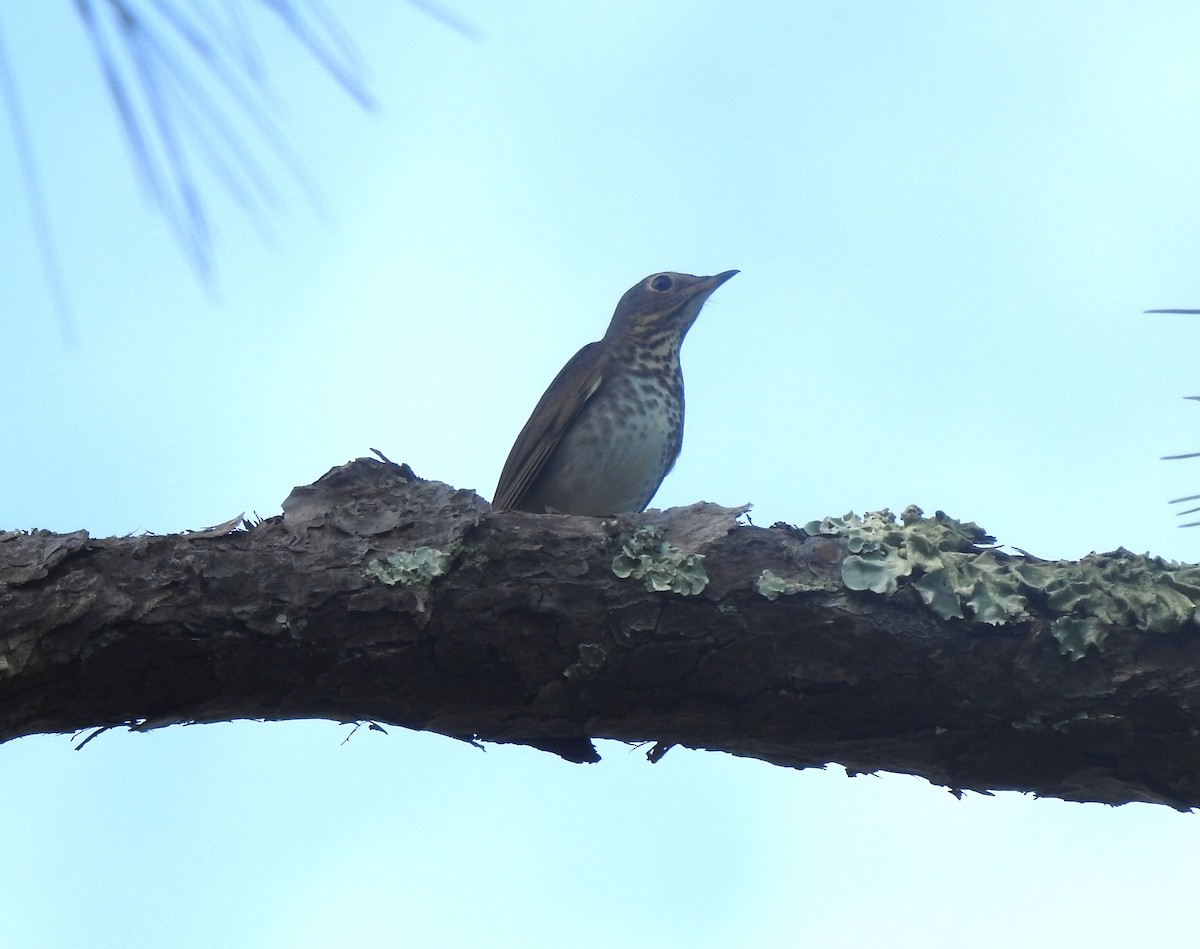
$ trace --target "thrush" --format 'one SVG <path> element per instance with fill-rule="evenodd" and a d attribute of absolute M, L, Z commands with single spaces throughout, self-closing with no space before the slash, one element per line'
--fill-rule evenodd
<path fill-rule="evenodd" d="M 739 271 L 703 277 L 670 272 L 649 275 L 621 297 L 604 338 L 583 347 L 560 371 L 536 406 L 509 453 L 495 493 L 493 509 L 602 516 L 644 510 L 674 464 L 681 450 L 684 418 L 684 389 L 679 347 L 710 294 Z"/>

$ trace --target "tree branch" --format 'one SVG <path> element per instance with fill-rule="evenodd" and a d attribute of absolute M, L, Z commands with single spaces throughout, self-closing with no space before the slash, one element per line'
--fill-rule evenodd
<path fill-rule="evenodd" d="M 1073 800 L 1200 805 L 1200 643 L 1196 628 L 1197 569 L 1120 552 L 1057 564 L 998 553 L 978 529 L 939 515 L 870 516 L 764 529 L 737 523 L 742 510 L 707 504 L 611 519 L 492 512 L 478 495 L 416 478 L 408 467 L 363 459 L 334 470 L 286 499 L 283 516 L 231 532 L 93 539 L 86 534 L 0 533 L 0 738 L 118 726 L 147 729 L 178 722 L 309 718 L 390 723 L 465 739 L 529 744 L 577 761 L 598 760 L 589 738 L 654 741 L 653 760 L 673 744 L 731 752 L 794 768 L 839 762 L 852 772 L 904 771 L 956 790 L 1018 789 Z"/>

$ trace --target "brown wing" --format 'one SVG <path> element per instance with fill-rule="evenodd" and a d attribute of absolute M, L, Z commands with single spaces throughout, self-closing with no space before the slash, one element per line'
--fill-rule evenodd
<path fill-rule="evenodd" d="M 562 369 L 545 392 L 513 445 L 500 477 L 493 503 L 493 509 L 504 510 L 518 508 L 527 491 L 544 467 L 547 460 L 588 399 L 595 393 L 603 380 L 605 364 L 604 349 L 597 343 L 591 343 L 581 349 Z"/>

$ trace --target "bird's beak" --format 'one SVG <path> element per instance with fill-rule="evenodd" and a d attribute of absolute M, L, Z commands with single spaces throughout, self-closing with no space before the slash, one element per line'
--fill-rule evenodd
<path fill-rule="evenodd" d="M 720 286 L 739 272 L 738 270 L 731 270 L 716 275 L 703 278 L 693 286 L 691 296 L 705 299 Z"/>

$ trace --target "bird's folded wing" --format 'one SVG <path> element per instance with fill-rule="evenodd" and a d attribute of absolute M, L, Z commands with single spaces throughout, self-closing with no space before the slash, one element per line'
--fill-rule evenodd
<path fill-rule="evenodd" d="M 564 366 L 543 395 L 515 442 L 503 469 L 493 502 L 493 509 L 502 510 L 518 508 L 524 496 L 543 468 L 565 432 L 576 418 L 589 398 L 593 396 L 603 382 L 605 365 L 604 350 L 597 342 L 584 347 Z"/>

